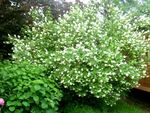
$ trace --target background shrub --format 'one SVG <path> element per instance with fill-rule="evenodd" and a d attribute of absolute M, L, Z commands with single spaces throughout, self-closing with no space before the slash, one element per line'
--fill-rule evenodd
<path fill-rule="evenodd" d="M 61 100 L 62 94 L 57 84 L 49 78 L 48 77 L 44 75 L 43 71 L 45 71 L 45 69 L 41 66 L 36 66 L 26 62 L 19 63 L 15 63 L 5 62 L 4 63 L 0 63 L 0 96 L 6 99 L 6 105 L 4 108 L 5 113 L 27 113 L 25 112 L 32 113 L 49 113 L 53 112 L 54 113 L 56 112 L 58 108 L 59 102 Z"/>
<path fill-rule="evenodd" d="M 121 96 L 123 92 L 131 88 L 135 87 L 140 79 L 146 76 L 145 66 L 145 54 L 147 50 L 149 45 L 149 41 L 143 36 L 144 32 L 139 32 L 138 30 L 139 26 L 135 23 L 141 22 L 141 26 L 145 20 L 149 22 L 150 20 L 149 18 L 140 16 L 138 19 L 133 19 L 132 12 L 124 13 L 117 7 L 112 4 L 107 4 L 107 6 L 101 3 L 98 7 L 93 4 L 83 8 L 82 10 L 80 6 L 72 7 L 70 12 L 62 17 L 57 20 L 59 21 L 53 21 L 49 12 L 45 15 L 43 15 L 37 11 L 31 14 L 35 16 L 34 27 L 24 29 L 24 37 L 27 37 L 20 40 L 12 40 L 15 46 L 13 50 L 15 51 L 13 56 L 14 60 L 21 61 L 27 60 L 37 65 L 42 65 L 47 67 L 49 76 L 56 81 L 57 81 L 65 88 L 67 88 L 75 92 L 79 96 L 85 96 L 92 95 L 97 98 L 100 98 L 106 102 L 106 104 L 111 105 L 115 103 Z"/>

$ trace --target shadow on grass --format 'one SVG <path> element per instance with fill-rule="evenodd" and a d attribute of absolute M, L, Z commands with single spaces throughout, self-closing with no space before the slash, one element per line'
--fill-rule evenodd
<path fill-rule="evenodd" d="M 140 107 L 144 112 L 145 113 L 150 113 L 150 92 L 146 92 L 141 90 L 136 89 L 132 89 L 127 98 L 127 102 L 130 104 Z"/>
<path fill-rule="evenodd" d="M 96 101 L 95 101 L 96 103 L 93 102 L 92 105 L 89 101 L 89 103 L 82 102 L 84 103 L 81 102 L 77 102 L 77 101 L 70 102 L 62 108 L 61 113 L 144 113 L 140 108 L 135 105 L 131 104 L 129 104 L 125 101 L 121 100 L 122 101 L 119 101 L 116 105 L 112 107 L 108 106 L 103 103 Z M 97 106 L 96 104 L 97 102 Z"/>

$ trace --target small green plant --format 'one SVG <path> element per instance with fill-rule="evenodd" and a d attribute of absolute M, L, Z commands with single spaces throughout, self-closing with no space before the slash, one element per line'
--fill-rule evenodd
<path fill-rule="evenodd" d="M 144 32 L 139 32 L 138 30 L 139 26 L 136 24 L 139 20 L 143 26 L 143 22 L 147 19 L 146 17 L 136 20 L 133 21 L 132 13 L 126 13 L 122 12 L 119 8 L 112 4 L 105 7 L 103 4 L 99 6 L 93 4 L 82 9 L 78 6 L 72 7 L 70 12 L 66 14 L 57 21 L 53 21 L 51 17 L 50 13 L 42 14 L 35 10 L 32 14 L 35 20 L 33 28 L 27 28 L 23 30 L 24 36 L 19 39 L 15 38 L 12 41 L 14 45 L 14 49 L 13 59 L 17 61 L 22 61 L 26 60 L 40 66 L 41 65 L 47 67 L 49 77 L 58 82 L 62 86 L 75 92 L 79 96 L 87 96 L 92 95 L 97 98 L 104 100 L 108 105 L 113 105 L 116 101 L 120 99 L 121 95 L 127 90 L 134 87 L 138 84 L 138 80 L 146 76 L 145 54 L 148 48 L 149 41 L 145 40 L 144 35 L 143 37 Z M 149 23 L 149 20 L 145 21 Z M 20 38 L 19 36 L 16 37 Z"/>
<path fill-rule="evenodd" d="M 48 77 L 44 75 L 45 68 L 44 68 L 41 66 L 32 65 L 32 64 L 25 62 L 19 63 L 1 62 L 0 65 L 0 96 L 6 99 L 6 105 L 3 110 L 4 110 L 5 113 L 28 113 L 49 113 L 53 112 L 54 113 L 56 112 L 58 108 L 57 107 L 62 96 L 62 94 L 57 84 L 49 78 Z"/>

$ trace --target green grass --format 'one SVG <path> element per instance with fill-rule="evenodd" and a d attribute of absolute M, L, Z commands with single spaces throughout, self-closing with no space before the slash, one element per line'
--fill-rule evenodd
<path fill-rule="evenodd" d="M 113 108 L 114 112 L 113 110 L 113 113 L 143 113 L 145 112 L 141 110 L 138 106 L 129 104 L 125 102 L 122 101 L 120 102 L 115 106 Z"/>
<path fill-rule="evenodd" d="M 140 108 L 134 105 L 130 105 L 127 103 L 123 101 L 121 101 L 117 103 L 118 104 L 112 107 L 105 106 L 103 105 L 99 105 L 95 107 L 96 106 L 93 106 L 85 104 L 81 104 L 76 102 L 77 103 L 71 103 L 65 106 L 64 110 L 63 108 L 63 113 L 144 113 Z"/>

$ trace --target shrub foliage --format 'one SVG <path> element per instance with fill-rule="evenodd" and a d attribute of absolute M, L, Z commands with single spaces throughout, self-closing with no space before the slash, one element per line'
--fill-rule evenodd
<path fill-rule="evenodd" d="M 144 59 L 148 46 L 148 41 L 144 39 L 143 32 L 138 32 L 138 27 L 136 23 L 141 22 L 150 22 L 146 17 L 138 19 L 133 19 L 131 12 L 124 13 L 118 8 L 113 5 L 113 4 L 105 6 L 102 4 L 97 7 L 97 6 L 93 4 L 83 8 L 76 6 L 72 7 L 70 12 L 66 14 L 57 21 L 53 21 L 49 12 L 49 11 L 44 15 L 36 10 L 31 13 L 35 17 L 34 26 L 31 28 L 27 28 L 23 30 L 24 38 L 12 40 L 15 46 L 13 47 L 14 52 L 13 59 L 17 61 L 22 61 L 27 60 L 37 65 L 41 65 L 45 66 L 48 70 L 48 75 L 53 79 L 58 82 L 64 87 L 74 91 L 77 95 L 82 96 L 87 96 L 92 94 L 95 98 L 100 98 L 106 102 L 107 104 L 112 105 L 117 100 L 118 100 L 123 92 L 131 88 L 136 86 L 138 84 L 138 80 L 146 76 L 145 66 L 146 67 Z M 16 37 L 20 38 L 19 36 Z"/>

